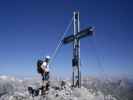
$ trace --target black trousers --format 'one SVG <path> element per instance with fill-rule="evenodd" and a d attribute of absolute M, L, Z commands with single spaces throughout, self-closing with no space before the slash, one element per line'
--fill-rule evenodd
<path fill-rule="evenodd" d="M 44 81 L 48 81 L 49 79 L 49 72 L 44 72 L 46 73 L 42 75 L 42 80 Z"/>

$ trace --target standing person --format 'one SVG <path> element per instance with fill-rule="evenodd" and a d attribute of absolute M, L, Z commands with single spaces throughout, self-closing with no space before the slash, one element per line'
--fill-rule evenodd
<path fill-rule="evenodd" d="M 43 76 L 42 80 L 44 81 L 48 81 L 49 79 L 49 72 L 50 74 L 49 66 L 50 56 L 46 56 L 45 59 L 42 64 L 41 67 L 42 68 L 44 72 L 42 76 Z"/>
<path fill-rule="evenodd" d="M 42 79 L 42 86 L 41 91 L 42 89 L 42 95 L 46 93 L 45 92 L 49 90 L 49 79 L 50 75 L 49 77 L 50 72 L 49 67 L 50 56 L 46 56 L 43 62 L 43 60 L 38 60 L 37 65 L 37 70 L 40 75 L 41 73 Z"/>

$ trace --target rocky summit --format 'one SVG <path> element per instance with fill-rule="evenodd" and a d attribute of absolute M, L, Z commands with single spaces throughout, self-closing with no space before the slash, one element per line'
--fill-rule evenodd
<path fill-rule="evenodd" d="M 35 78 L 21 80 L 14 77 L 5 76 L 1 76 L 0 79 L 0 100 L 132 100 L 132 96 L 129 94 L 132 93 L 132 92 L 128 90 L 128 85 L 123 81 L 115 81 L 115 83 L 107 81 L 105 82 L 101 82 L 100 80 L 96 79 L 90 79 L 88 83 L 86 80 L 83 80 L 83 83 L 81 88 L 74 88 L 71 86 L 71 82 L 67 80 L 62 81 L 60 80 L 51 80 L 50 82 L 50 86 L 49 90 L 47 94 L 42 96 L 39 90 L 37 95 L 35 91 L 33 96 L 28 90 L 28 87 L 32 87 L 35 90 L 37 90 L 40 86 L 41 85 L 39 80 Z M 124 93 L 125 95 L 121 94 Z M 123 84 L 125 85 L 122 85 Z M 116 91 L 113 91 L 114 90 Z M 125 99 L 126 98 L 128 99 Z"/>

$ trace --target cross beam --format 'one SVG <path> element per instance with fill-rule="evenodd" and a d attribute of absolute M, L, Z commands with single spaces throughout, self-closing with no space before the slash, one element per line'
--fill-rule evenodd
<path fill-rule="evenodd" d="M 87 36 L 92 36 L 93 34 L 93 29 L 94 28 L 91 27 L 87 28 L 79 32 L 75 35 L 71 35 L 67 37 L 66 36 L 63 40 L 63 43 L 66 44 L 70 43 L 74 41 L 74 38 L 77 38 L 78 40 Z"/>
<path fill-rule="evenodd" d="M 80 31 L 80 27 L 79 16 L 79 12 L 74 12 L 74 22 L 73 20 L 74 28 L 74 34 L 64 38 L 63 41 L 64 44 L 73 43 L 73 57 L 72 62 L 73 72 L 73 76 L 72 80 L 73 82 L 73 86 L 76 87 L 78 86 L 80 89 L 81 85 L 81 78 L 80 63 L 80 39 L 85 38 L 87 36 L 92 36 L 93 34 L 93 28 L 91 27 L 85 29 Z"/>

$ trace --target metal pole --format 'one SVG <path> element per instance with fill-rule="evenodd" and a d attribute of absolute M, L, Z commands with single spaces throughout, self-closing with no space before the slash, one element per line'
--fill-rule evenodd
<path fill-rule="evenodd" d="M 73 83 L 73 86 L 78 85 L 79 89 L 81 86 L 81 79 L 80 75 L 81 77 L 80 72 L 80 40 L 79 40 L 75 37 L 74 37 L 73 48 L 73 59 L 75 64 L 73 66 L 73 81 L 72 79 Z M 74 12 L 74 36 L 79 32 L 80 32 L 80 27 L 79 16 L 79 12 Z M 76 79 L 77 79 L 75 83 L 75 73 L 76 75 Z"/>
<path fill-rule="evenodd" d="M 78 83 L 79 81 L 78 86 L 80 89 L 81 85 L 81 78 L 80 65 L 80 40 L 77 39 L 77 54 L 78 64 L 77 68 L 78 66 Z M 80 22 L 79 17 L 79 13 L 78 11 L 78 15 L 77 24 L 78 24 L 77 29 L 78 27 L 77 31 L 80 32 Z"/>
<path fill-rule="evenodd" d="M 75 51 L 76 47 L 75 49 L 76 45 L 76 39 L 74 39 L 73 46 L 73 60 L 75 59 L 76 53 L 76 49 Z M 75 18 L 76 12 L 72 13 L 74 14 L 74 21 L 73 19 L 74 30 L 73 31 L 75 32 L 73 33 L 75 37 L 76 33 L 76 19 Z M 75 86 L 75 65 L 71 65 L 73 66 L 73 81 L 72 79 L 73 83 L 73 86 Z"/>

